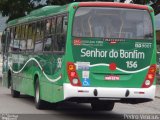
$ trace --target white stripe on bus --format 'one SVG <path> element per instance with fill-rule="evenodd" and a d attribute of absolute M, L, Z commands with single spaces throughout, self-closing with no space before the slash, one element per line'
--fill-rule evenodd
<path fill-rule="evenodd" d="M 30 58 L 21 69 L 22 70 L 16 71 L 15 72 L 9 64 L 9 66 L 12 72 L 18 74 L 16 73 L 20 73 L 30 61 L 35 61 L 38 65 L 41 70 L 41 72 L 42 70 L 45 77 L 46 77 L 48 81 L 52 82 L 56 82 L 61 79 L 61 75 L 55 79 L 52 79 L 47 76 L 43 70 L 41 65 L 39 63 L 35 58 Z"/>
<path fill-rule="evenodd" d="M 148 66 L 139 70 L 133 71 L 128 71 L 121 69 L 117 67 L 116 69 L 122 72 L 127 73 L 137 73 L 145 70 L 149 68 L 151 66 Z M 90 67 L 103 66 L 107 66 L 108 68 L 109 64 L 99 63 L 101 64 L 93 64 L 88 67 Z"/>

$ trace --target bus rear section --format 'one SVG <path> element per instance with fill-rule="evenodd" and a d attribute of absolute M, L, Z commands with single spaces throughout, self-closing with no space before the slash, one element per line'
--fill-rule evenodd
<path fill-rule="evenodd" d="M 104 3 L 95 4 L 87 3 L 81 3 L 74 6 L 75 12 L 73 20 L 72 34 L 71 41 L 71 52 L 70 57 L 68 54 L 69 60 L 66 66 L 68 79 L 69 82 L 64 84 L 64 98 L 70 100 L 82 102 L 105 101 L 112 100 L 127 103 L 139 103 L 153 100 L 155 95 L 155 87 L 156 59 L 156 46 L 154 34 L 154 29 L 153 14 L 151 10 L 147 6 L 133 5 L 116 4 Z M 121 7 L 117 7 L 121 5 Z"/>

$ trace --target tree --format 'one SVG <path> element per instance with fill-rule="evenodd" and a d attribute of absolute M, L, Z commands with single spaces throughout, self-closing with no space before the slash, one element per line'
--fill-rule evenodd
<path fill-rule="evenodd" d="M 145 4 L 154 3 L 158 0 L 120 0 L 120 2 L 124 2 L 129 1 L 130 3 L 139 4 Z"/>
<path fill-rule="evenodd" d="M 47 4 L 50 5 L 62 5 L 74 2 L 81 2 L 94 1 L 99 1 L 97 0 L 47 0 Z M 98 0 L 101 1 L 114 2 L 114 0 Z"/>
<path fill-rule="evenodd" d="M 155 16 L 156 15 L 160 13 L 160 0 L 158 0 L 153 4 L 151 5 L 153 8 L 155 12 Z"/>
<path fill-rule="evenodd" d="M 2 16 L 7 16 L 9 17 L 7 21 L 9 21 L 19 17 L 23 17 L 24 16 L 32 10 L 40 6 L 35 5 L 35 1 L 41 1 L 39 0 L 0 0 L 0 11 L 2 14 Z"/>
<path fill-rule="evenodd" d="M 67 4 L 75 1 L 73 0 L 47 0 L 47 5 L 62 5 Z"/>
<path fill-rule="evenodd" d="M 147 4 L 151 5 L 155 12 L 155 16 L 156 15 L 160 13 L 160 0 L 131 0 L 130 3 L 141 4 Z M 127 0 L 120 0 L 120 2 L 124 2 Z"/>
<path fill-rule="evenodd" d="M 31 11 L 38 8 L 45 6 L 44 1 L 46 1 L 46 5 L 62 5 L 67 4 L 73 2 L 78 2 L 87 1 L 91 1 L 89 0 L 0 0 L 0 11 L 2 14 L 2 16 L 7 16 L 9 17 L 8 21 L 12 20 L 16 18 L 22 17 L 26 15 Z M 160 5 L 160 0 L 130 0 L 131 3 L 141 4 L 145 4 L 152 3 L 152 7 L 155 9 L 155 13 L 157 14 L 160 13 L 160 8 L 157 6 Z M 99 1 L 101 1 L 115 2 L 113 1 L 125 2 L 129 0 L 101 0 Z M 93 1 L 97 1 L 99 0 L 91 0 Z M 41 4 L 42 3 L 44 4 Z"/>

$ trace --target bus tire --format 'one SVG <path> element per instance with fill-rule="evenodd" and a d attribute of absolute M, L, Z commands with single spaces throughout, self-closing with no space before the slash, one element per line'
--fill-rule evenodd
<path fill-rule="evenodd" d="M 11 82 L 10 80 L 11 84 L 11 94 L 13 98 L 18 98 L 20 96 L 20 92 L 13 89 L 13 81 L 10 77 Z"/>
<path fill-rule="evenodd" d="M 44 109 L 45 104 L 44 101 L 43 102 L 40 98 L 40 87 L 39 80 L 37 77 L 35 84 L 35 105 L 37 109 Z"/>
<path fill-rule="evenodd" d="M 97 111 L 112 111 L 114 107 L 114 104 L 116 104 L 112 101 L 96 101 L 91 103 L 92 110 Z"/>

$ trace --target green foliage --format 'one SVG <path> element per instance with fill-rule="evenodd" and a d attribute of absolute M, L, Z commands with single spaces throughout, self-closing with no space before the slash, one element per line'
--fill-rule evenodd
<path fill-rule="evenodd" d="M 37 4 L 38 3 L 39 3 L 44 0 L 0 0 L 0 12 L 1 12 L 3 16 L 7 16 L 9 17 L 8 21 L 24 16 L 28 13 L 33 10 L 44 6 L 45 5 Z M 62 5 L 67 4 L 73 2 L 92 1 L 90 0 L 46 0 L 46 4 L 49 5 Z M 153 2 L 157 0 L 133 0 L 132 1 L 132 3 L 141 4 L 146 4 L 150 2 L 151 1 Z M 155 4 L 152 6 L 155 10 L 157 15 L 160 11 L 157 11 L 160 9 L 157 9 L 157 4 Z M 112 2 L 117 0 L 99 0 L 101 1 L 105 1 Z M 120 0 L 120 2 L 124 2 L 127 0 Z M 94 1 L 99 1 L 97 0 L 91 0 Z M 160 0 L 158 0 L 159 2 Z M 36 2 L 36 6 L 35 4 Z"/>
<path fill-rule="evenodd" d="M 75 1 L 73 0 L 47 0 L 47 4 L 50 5 L 62 5 L 67 4 Z"/>
<path fill-rule="evenodd" d="M 24 16 L 28 13 L 37 7 L 40 7 L 38 6 L 35 7 L 34 2 L 32 1 L 39 1 L 41 0 L 0 0 L 0 11 L 2 14 L 2 16 L 7 16 L 9 17 L 8 21 L 12 20 L 16 18 Z"/>
<path fill-rule="evenodd" d="M 160 0 L 156 0 L 158 1 L 156 2 L 155 3 L 151 5 L 154 9 L 155 15 L 159 14 L 160 12 Z"/>
<path fill-rule="evenodd" d="M 47 0 L 47 4 L 50 5 L 63 5 L 73 2 L 81 2 L 94 1 L 99 1 L 97 0 Z M 114 0 L 98 0 L 101 1 L 114 2 Z"/>
<path fill-rule="evenodd" d="M 9 16 L 9 17 L 8 21 L 16 18 L 19 17 L 25 16 L 26 12 L 27 12 L 31 11 L 33 7 L 33 3 L 30 2 L 30 0 L 0 0 L 0 11 L 2 14 L 2 16 Z"/>

